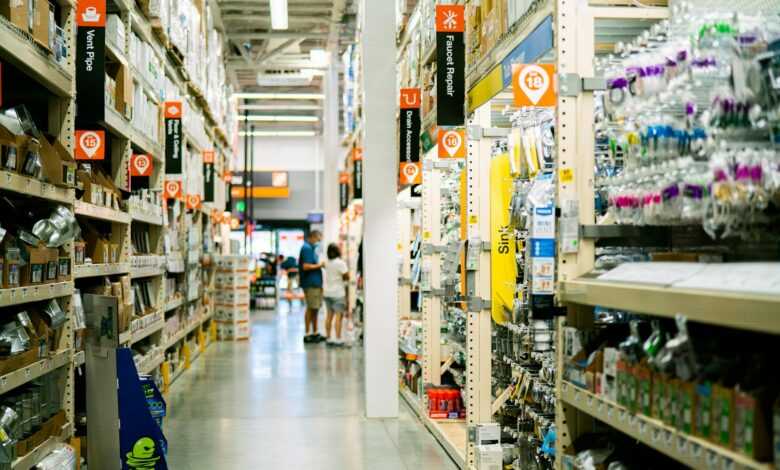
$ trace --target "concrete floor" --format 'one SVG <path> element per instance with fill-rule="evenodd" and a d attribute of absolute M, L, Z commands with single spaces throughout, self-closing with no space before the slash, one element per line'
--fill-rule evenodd
<path fill-rule="evenodd" d="M 457 468 L 435 440 L 401 400 L 400 418 L 396 420 L 369 420 L 364 417 L 362 349 L 330 349 L 322 344 L 304 347 L 302 342 L 303 326 L 301 313 L 253 312 L 252 338 L 249 342 L 213 344 L 172 387 L 168 400 L 169 412 L 165 431 L 169 444 L 168 467 L 175 470 L 238 469 L 337 469 L 342 470 L 453 469 Z"/>

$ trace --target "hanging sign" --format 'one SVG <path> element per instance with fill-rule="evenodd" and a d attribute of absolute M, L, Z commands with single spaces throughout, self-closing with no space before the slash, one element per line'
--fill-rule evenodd
<path fill-rule="evenodd" d="M 105 131 L 99 130 L 75 130 L 75 141 L 76 145 L 74 154 L 76 160 L 104 160 L 105 156 Z"/>
<path fill-rule="evenodd" d="M 464 40 L 465 20 L 465 7 L 461 5 L 437 5 L 436 9 L 437 79 L 437 124 L 444 126 L 463 126 L 465 122 L 465 44 Z"/>
<path fill-rule="evenodd" d="M 77 41 L 76 46 L 76 98 L 79 122 L 96 123 L 105 120 L 105 42 L 106 0 L 79 0 L 76 4 Z"/>
<path fill-rule="evenodd" d="M 400 164 L 400 182 L 401 186 L 405 186 L 422 184 L 422 166 L 420 162 L 407 162 Z"/>
<path fill-rule="evenodd" d="M 346 210 L 349 205 L 349 182 L 350 178 L 349 173 L 345 172 L 341 172 L 339 176 L 339 202 L 340 210 L 342 211 Z"/>
<path fill-rule="evenodd" d="M 556 84 L 554 83 L 555 75 L 555 65 L 551 64 L 513 64 L 512 85 L 514 100 L 514 105 L 520 107 L 534 106 L 539 107 L 554 107 L 557 103 Z"/>
<path fill-rule="evenodd" d="M 362 199 L 363 195 L 363 151 L 362 147 L 355 147 L 352 154 L 353 164 L 353 170 L 352 174 L 353 178 L 353 198 L 358 199 Z"/>
<path fill-rule="evenodd" d="M 186 205 L 187 209 L 192 210 L 196 210 L 201 208 L 202 204 L 202 200 L 200 195 L 196 194 L 188 194 L 186 200 Z"/>
<path fill-rule="evenodd" d="M 203 198 L 204 202 L 214 202 L 215 182 L 216 174 L 215 176 L 214 162 L 215 156 L 213 150 L 205 150 L 203 153 L 203 170 L 204 192 L 204 196 Z"/>
<path fill-rule="evenodd" d="M 182 196 L 182 182 L 177 180 L 167 180 L 164 186 L 166 199 L 180 199 Z"/>
<path fill-rule="evenodd" d="M 230 183 L 232 180 L 232 174 L 231 170 L 224 170 L 223 176 L 223 180 L 228 183 Z"/>
<path fill-rule="evenodd" d="M 438 157 L 443 159 L 456 158 L 466 158 L 466 137 L 464 128 L 439 128 L 438 133 Z"/>
<path fill-rule="evenodd" d="M 421 92 L 420 88 L 401 88 L 400 93 L 400 131 L 399 136 L 400 162 L 417 162 L 420 158 L 420 140 L 421 120 L 420 116 Z"/>
<path fill-rule="evenodd" d="M 165 144 L 166 166 L 165 171 L 169 174 L 181 174 L 183 170 L 182 163 L 182 103 L 179 101 L 165 101 L 164 106 L 165 130 Z"/>
<path fill-rule="evenodd" d="M 146 177 L 151 176 L 153 168 L 153 161 L 150 155 L 142 154 L 135 154 L 131 156 L 130 164 L 130 168 L 131 176 Z"/>

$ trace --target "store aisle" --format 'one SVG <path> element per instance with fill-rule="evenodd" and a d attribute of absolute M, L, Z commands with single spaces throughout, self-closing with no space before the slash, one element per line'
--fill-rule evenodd
<path fill-rule="evenodd" d="M 165 431 L 169 442 L 169 467 L 177 470 L 234 469 L 393 469 L 452 469 L 456 468 L 435 440 L 403 404 L 399 420 L 368 420 L 364 418 L 362 363 L 361 349 L 331 349 L 321 345 L 304 347 L 302 342 L 303 324 L 301 311 L 293 313 L 254 312 L 251 342 L 215 343 L 195 363 L 192 370 L 175 383 L 168 398 L 169 414 Z"/>

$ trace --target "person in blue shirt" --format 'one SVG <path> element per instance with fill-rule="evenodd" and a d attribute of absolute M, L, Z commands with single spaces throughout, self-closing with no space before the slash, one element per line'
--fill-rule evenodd
<path fill-rule="evenodd" d="M 306 334 L 304 337 L 304 343 L 319 342 L 324 341 L 325 338 L 318 333 L 318 315 L 323 303 L 323 277 L 322 270 L 324 263 L 320 261 L 316 249 L 317 244 L 320 242 L 322 237 L 321 232 L 314 230 L 310 232 L 308 239 L 303 245 L 300 251 L 299 261 L 300 277 L 300 285 L 304 289 L 304 293 L 306 308 L 305 316 Z"/>

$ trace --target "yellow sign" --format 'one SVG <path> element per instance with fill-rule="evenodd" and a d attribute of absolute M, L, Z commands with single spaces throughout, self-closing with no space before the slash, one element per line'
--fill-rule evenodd
<path fill-rule="evenodd" d="M 559 171 L 559 179 L 562 184 L 567 184 L 573 182 L 574 178 L 574 174 L 573 169 L 569 168 L 561 168 Z"/>
<path fill-rule="evenodd" d="M 491 210 L 491 288 L 492 292 L 491 307 L 493 320 L 499 324 L 505 324 L 510 318 L 513 308 L 517 273 L 516 248 L 514 233 L 513 229 L 510 225 L 510 207 L 513 190 L 513 182 L 509 155 L 505 153 L 492 159 L 490 172 Z"/>

